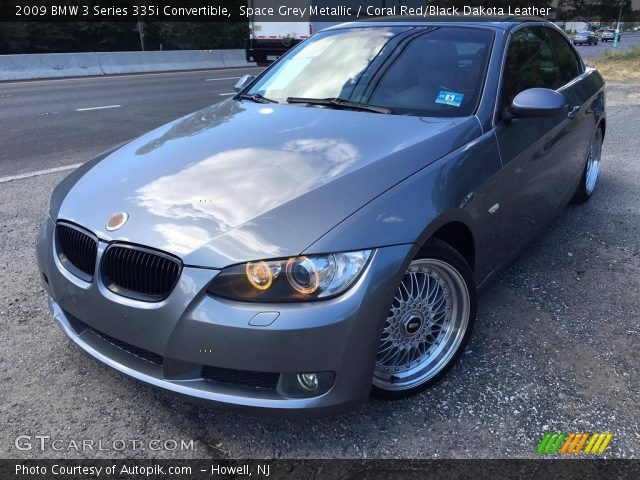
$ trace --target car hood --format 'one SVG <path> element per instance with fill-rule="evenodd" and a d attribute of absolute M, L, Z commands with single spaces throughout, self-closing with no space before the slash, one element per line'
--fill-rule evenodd
<path fill-rule="evenodd" d="M 157 248 L 181 257 L 186 264 L 219 268 L 242 261 L 297 255 L 341 221 L 391 187 L 430 163 L 480 135 L 480 126 L 475 117 L 436 119 L 289 105 L 265 104 L 228 100 L 157 128 L 83 167 L 60 186 L 52 198 L 59 199 L 52 215 L 84 226 L 104 240 L 120 240 Z M 120 229 L 110 232 L 105 229 L 106 220 L 116 212 L 127 212 L 130 218 Z"/>

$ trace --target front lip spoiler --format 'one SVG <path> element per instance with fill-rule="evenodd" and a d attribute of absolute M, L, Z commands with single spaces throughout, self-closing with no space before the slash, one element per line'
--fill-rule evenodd
<path fill-rule="evenodd" d="M 117 361 L 100 350 L 118 349 L 99 336 L 89 331 L 78 334 L 60 306 L 49 296 L 48 303 L 54 319 L 66 335 L 77 345 L 91 356 L 116 370 L 142 382 L 180 396 L 189 401 L 230 409 L 268 413 L 293 415 L 298 414 L 306 416 L 317 414 L 332 415 L 348 410 L 354 405 L 361 402 L 346 403 L 341 405 L 321 405 L 323 395 L 304 399 L 284 397 L 277 399 L 266 396 L 244 396 L 204 390 L 190 386 L 196 384 L 198 380 L 168 380 L 160 377 L 162 368 L 140 359 L 134 367 Z"/>

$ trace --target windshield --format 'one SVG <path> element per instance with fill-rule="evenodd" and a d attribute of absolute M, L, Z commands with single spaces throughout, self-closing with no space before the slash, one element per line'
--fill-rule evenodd
<path fill-rule="evenodd" d="M 475 110 L 484 81 L 486 65 L 491 48 L 493 36 L 489 30 L 461 27 L 385 27 L 363 27 L 333 30 L 318 34 L 299 45 L 255 83 L 248 93 L 255 94 L 283 103 L 292 98 L 317 99 L 337 98 L 354 103 L 389 108 L 392 114 L 451 117 L 472 115 Z"/>

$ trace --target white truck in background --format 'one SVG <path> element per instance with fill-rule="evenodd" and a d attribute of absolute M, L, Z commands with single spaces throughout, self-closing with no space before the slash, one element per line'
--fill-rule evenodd
<path fill-rule="evenodd" d="M 308 14 L 296 22 L 279 22 L 271 21 L 273 17 L 254 15 L 250 17 L 249 38 L 245 40 L 245 46 L 246 58 L 248 62 L 255 62 L 260 66 L 267 65 L 293 47 L 316 32 L 340 22 L 317 21 L 313 16 Z M 336 7 L 349 4 L 343 0 L 296 0 L 289 3 L 296 7 Z M 369 0 L 366 4 L 375 7 L 387 7 L 403 5 L 415 6 L 428 4 L 427 0 Z M 247 5 L 252 11 L 270 8 L 277 12 L 278 6 L 282 4 L 282 0 L 248 0 Z M 307 8 L 307 12 L 311 11 Z"/>
<path fill-rule="evenodd" d="M 248 62 L 256 62 L 258 66 L 264 66 L 283 54 L 292 47 L 307 38 L 315 32 L 312 23 L 307 21 L 287 22 L 261 21 L 259 17 L 254 16 L 250 21 L 250 26 L 249 39 L 245 40 L 245 46 L 246 58 Z M 249 3 L 259 3 L 259 0 L 253 0 Z"/>

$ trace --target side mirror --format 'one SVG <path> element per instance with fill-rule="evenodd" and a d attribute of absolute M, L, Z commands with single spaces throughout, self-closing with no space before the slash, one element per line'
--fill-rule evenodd
<path fill-rule="evenodd" d="M 516 96 L 511 104 L 506 110 L 502 118 L 509 119 L 519 117 L 553 117 L 564 114 L 568 111 L 568 105 L 566 99 L 563 94 L 557 92 L 546 88 L 531 88 L 521 92 Z"/>
<path fill-rule="evenodd" d="M 257 76 L 248 74 L 243 76 L 238 80 L 238 81 L 233 87 L 236 92 L 239 92 L 256 78 L 256 77 Z"/>

